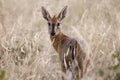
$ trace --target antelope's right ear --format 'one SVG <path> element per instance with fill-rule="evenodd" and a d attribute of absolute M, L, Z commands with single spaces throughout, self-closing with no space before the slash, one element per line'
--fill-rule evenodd
<path fill-rule="evenodd" d="M 42 14 L 45 20 L 46 19 L 48 22 L 51 18 L 50 15 L 46 9 L 42 6 L 41 8 L 42 10 Z"/>

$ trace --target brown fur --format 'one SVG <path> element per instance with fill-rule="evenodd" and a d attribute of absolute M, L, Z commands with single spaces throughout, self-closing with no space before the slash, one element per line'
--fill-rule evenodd
<path fill-rule="evenodd" d="M 58 19 L 54 16 L 51 20 L 53 24 L 57 23 Z"/>
<path fill-rule="evenodd" d="M 80 45 L 77 41 L 78 40 L 72 39 L 74 38 L 69 38 L 69 37 L 60 32 L 59 34 L 53 37 L 52 35 L 50 38 L 53 43 L 53 46 L 55 50 L 59 53 L 59 57 L 61 62 L 62 71 L 66 73 L 67 69 L 68 70 L 72 71 L 70 67 L 71 67 L 71 65 L 75 60 L 76 58 L 77 64 L 75 63 L 77 66 L 76 66 L 74 71 L 76 72 L 73 72 L 77 74 L 74 76 L 77 76 L 77 80 L 78 80 L 79 77 L 80 79 L 79 72 L 79 68 L 81 71 L 81 77 L 83 77 L 83 62 L 86 56 L 86 55 L 82 49 Z M 69 51 L 67 56 L 64 57 L 65 54 L 66 56 L 68 48 L 70 48 L 70 46 L 73 47 L 75 46 L 75 52 L 76 52 L 75 55 L 73 55 L 71 54 L 75 54 L 74 53 L 70 54 L 72 53 Z M 64 60 L 65 58 L 67 67 L 65 67 Z"/>
<path fill-rule="evenodd" d="M 55 50 L 56 50 L 59 55 L 59 59 L 60 57 L 62 71 L 66 74 L 66 79 L 69 80 L 79 80 L 82 76 L 83 78 L 83 75 L 86 71 L 87 73 L 87 68 L 90 62 L 88 54 L 83 51 L 82 47 L 78 41 L 76 39 L 72 38 L 69 37 L 62 33 L 59 26 L 61 25 L 57 25 L 59 23 L 60 24 L 61 20 L 65 18 L 67 6 L 64 7 L 66 8 L 63 8 L 59 15 L 57 16 L 59 17 L 54 16 L 52 19 L 51 17 L 47 10 L 43 7 L 42 8 L 42 12 L 44 19 L 45 19 L 49 22 L 48 26 L 49 24 L 49 30 L 50 38 L 53 43 L 53 46 Z M 65 79 L 65 77 L 61 77 L 64 79 Z M 85 67 L 84 65 L 85 63 Z"/>

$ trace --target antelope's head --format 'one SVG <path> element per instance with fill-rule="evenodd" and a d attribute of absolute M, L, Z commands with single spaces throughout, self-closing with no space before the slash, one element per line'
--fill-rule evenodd
<path fill-rule="evenodd" d="M 49 34 L 52 36 L 54 36 L 60 33 L 60 27 L 59 27 L 62 20 L 65 18 L 66 14 L 67 6 L 65 6 L 59 14 L 60 15 L 51 17 L 48 11 L 43 7 L 41 7 L 42 11 L 42 14 L 45 20 L 47 20 L 48 24 L 48 25 L 49 29 L 48 27 L 49 31 Z"/>

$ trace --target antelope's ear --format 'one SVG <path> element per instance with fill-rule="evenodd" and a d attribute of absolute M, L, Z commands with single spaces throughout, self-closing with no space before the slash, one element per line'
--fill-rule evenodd
<path fill-rule="evenodd" d="M 59 12 L 58 18 L 60 21 L 64 19 L 66 15 L 67 10 L 67 6 L 65 6 L 60 13 Z"/>
<path fill-rule="evenodd" d="M 51 18 L 50 15 L 46 9 L 42 6 L 41 8 L 42 10 L 42 14 L 45 20 L 46 19 L 48 22 Z"/>

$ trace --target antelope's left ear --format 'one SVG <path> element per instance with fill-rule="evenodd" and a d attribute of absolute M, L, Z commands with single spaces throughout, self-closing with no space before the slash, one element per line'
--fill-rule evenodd
<path fill-rule="evenodd" d="M 59 12 L 58 18 L 60 21 L 64 19 L 66 15 L 67 11 L 67 6 L 65 6 L 60 13 Z"/>

